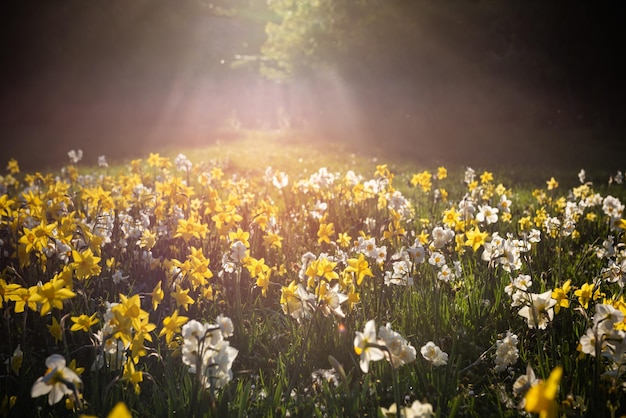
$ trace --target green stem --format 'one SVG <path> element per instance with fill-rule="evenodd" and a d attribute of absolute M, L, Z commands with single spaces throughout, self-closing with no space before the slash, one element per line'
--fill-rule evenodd
<path fill-rule="evenodd" d="M 311 333 L 313 327 L 313 323 L 316 318 L 316 311 L 306 330 L 302 345 L 299 352 L 298 357 L 294 365 L 294 369 L 290 377 L 288 389 L 286 393 L 288 397 L 294 387 L 296 378 L 299 371 L 300 366 L 303 362 L 305 353 L 305 349 L 307 346 Z"/>
<path fill-rule="evenodd" d="M 396 410 L 397 418 L 401 418 L 401 401 L 399 384 L 398 371 L 397 369 L 393 367 L 393 364 L 391 358 L 391 354 L 389 362 L 390 361 L 392 368 L 392 379 L 394 390 L 394 394 L 396 402 L 397 408 Z"/>
<path fill-rule="evenodd" d="M 401 412 L 402 408 L 401 401 L 400 391 L 398 374 L 398 370 L 394 366 L 393 361 L 392 354 L 388 347 L 384 345 L 372 344 L 367 343 L 366 347 L 375 347 L 383 351 L 386 351 L 388 355 L 388 360 L 391 366 L 392 378 L 392 383 L 394 390 L 394 395 L 396 406 L 396 414 L 397 418 L 401 418 Z"/>

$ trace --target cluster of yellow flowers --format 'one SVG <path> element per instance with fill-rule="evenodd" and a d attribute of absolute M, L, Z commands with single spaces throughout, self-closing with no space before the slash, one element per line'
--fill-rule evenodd
<path fill-rule="evenodd" d="M 344 318 L 361 303 L 364 290 L 382 286 L 410 286 L 430 273 L 437 286 L 458 290 L 465 286 L 464 259 L 477 258 L 510 282 L 506 287 L 512 306 L 531 328 L 545 329 L 559 312 L 576 303 L 584 311 L 591 310 L 597 300 L 626 314 L 623 296 L 607 296 L 605 286 L 626 284 L 626 252 L 622 240 L 625 223 L 620 199 L 595 193 L 590 182 L 574 188 L 568 197 L 557 197 L 558 183 L 553 177 L 547 183 L 547 189 L 533 192 L 535 202 L 525 208 L 515 207 L 513 191 L 494 181 L 491 171 L 478 175 L 468 167 L 458 200 L 451 200 L 447 170 L 443 167 L 410 175 L 403 190 L 394 183 L 398 178 L 385 164 L 377 166 L 370 180 L 351 172 L 334 174 L 323 168 L 306 178 L 289 183 L 297 174 L 266 170 L 266 178 L 225 173 L 218 163 L 192 165 L 183 155 L 173 161 L 154 153 L 145 160 L 134 160 L 120 173 L 80 174 L 75 165 L 66 166 L 60 174 L 22 174 L 16 161 L 10 161 L 0 183 L 0 306 L 7 321 L 9 341 L 32 340 L 36 348 L 51 352 L 73 345 L 90 344 L 95 346 L 91 369 L 107 368 L 120 371 L 119 379 L 140 394 L 146 355 L 157 350 L 160 336 L 171 353 L 180 353 L 183 346 L 182 330 L 191 315 L 200 318 L 215 317 L 224 306 L 236 313 L 259 298 L 269 298 L 275 308 L 302 322 L 317 314 Z M 585 227 L 608 231 L 602 244 L 585 247 L 606 264 L 599 274 L 583 284 L 558 274 L 554 283 L 543 283 L 542 293 L 533 293 L 527 263 L 542 240 L 549 240 L 558 256 L 565 241 L 579 243 Z M 60 372 L 37 382 L 32 395 L 49 394 L 51 404 L 68 395 L 80 404 L 75 386 L 80 382 L 78 367 L 66 369 L 64 357 L 53 357 L 48 366 Z M 610 337 L 625 339 L 626 321 L 615 322 Z M 35 341 L 34 333 L 45 325 L 50 333 Z M 3 343 L 0 348 L 10 358 L 14 348 Z M 537 402 L 527 401 L 528 410 L 537 411 Z M 50 393 L 51 382 L 66 385 Z M 545 383 L 553 393 L 556 376 Z M 21 320 L 31 312 L 38 315 L 33 321 Z M 590 353 L 584 340 L 580 352 Z M 499 360 L 498 367 L 505 370 L 507 364 Z M 19 373 L 20 366 L 12 366 L 12 373 Z M 532 400 L 539 389 L 531 388 Z"/>

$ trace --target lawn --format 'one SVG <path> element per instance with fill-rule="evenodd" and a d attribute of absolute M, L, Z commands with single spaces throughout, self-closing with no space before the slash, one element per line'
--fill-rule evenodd
<path fill-rule="evenodd" d="M 246 133 L 243 138 L 199 148 L 162 148 L 136 159 L 84 164 L 75 150 L 51 172 L 22 172 L 18 161 L 10 160 L 0 178 L 0 362 L 0 415 L 5 416 L 205 416 L 272 417 L 295 416 L 361 416 L 516 417 L 527 413 L 545 416 L 619 416 L 625 413 L 626 321 L 623 287 L 626 282 L 625 193 L 622 173 L 480 166 L 430 164 L 379 152 L 374 148 L 317 142 L 281 134 Z"/>

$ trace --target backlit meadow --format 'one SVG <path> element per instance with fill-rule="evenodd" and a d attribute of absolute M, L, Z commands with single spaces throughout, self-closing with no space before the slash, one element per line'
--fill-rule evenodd
<path fill-rule="evenodd" d="M 626 365 L 626 302 L 622 293 L 626 278 L 626 255 L 622 173 L 594 179 L 583 171 L 555 173 L 536 184 L 520 181 L 515 172 L 504 175 L 484 167 L 421 166 L 366 158 L 342 149 L 324 151 L 311 145 L 255 138 L 194 152 L 153 153 L 136 160 L 108 164 L 104 155 L 92 167 L 83 163 L 79 149 L 70 151 L 62 169 L 54 173 L 20 172 L 19 161 L 8 160 L 0 177 L 0 416 L 320 416 L 513 416 L 618 416 L 626 411 L 624 388 Z"/>

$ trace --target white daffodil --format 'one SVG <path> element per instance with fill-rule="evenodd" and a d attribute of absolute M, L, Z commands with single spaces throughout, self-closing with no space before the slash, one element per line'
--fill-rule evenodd
<path fill-rule="evenodd" d="M 47 358 L 45 363 L 48 369 L 44 375 L 36 380 L 31 389 L 31 397 L 35 398 L 40 396 L 47 395 L 49 404 L 53 405 L 60 401 L 66 395 L 70 395 L 77 394 L 78 390 L 78 386 L 82 384 L 80 377 L 72 370 L 66 366 L 66 361 L 64 357 L 58 354 L 53 354 Z"/>
<path fill-rule="evenodd" d="M 375 361 L 382 360 L 385 356 L 382 350 L 378 347 L 378 343 L 376 335 L 376 331 L 375 320 L 370 320 L 365 324 L 364 331 L 362 332 L 357 331 L 354 341 L 354 349 L 356 354 L 360 356 L 360 364 L 361 370 L 365 373 L 367 373 L 369 369 L 369 361 Z"/>
<path fill-rule="evenodd" d="M 422 347 L 420 351 L 423 357 L 428 361 L 434 366 L 439 366 L 446 365 L 448 360 L 448 354 L 444 352 L 436 345 L 430 340 L 427 344 Z"/>
<path fill-rule="evenodd" d="M 527 301 L 528 304 L 520 309 L 518 313 L 521 316 L 527 319 L 528 327 L 533 328 L 545 329 L 554 316 L 554 310 L 553 308 L 556 304 L 556 300 L 551 297 L 552 291 L 550 290 L 540 294 L 530 294 Z"/>

